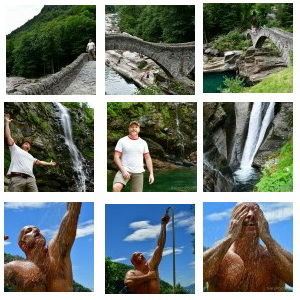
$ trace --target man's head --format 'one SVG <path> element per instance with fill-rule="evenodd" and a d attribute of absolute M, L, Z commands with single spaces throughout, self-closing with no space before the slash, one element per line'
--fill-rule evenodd
<path fill-rule="evenodd" d="M 21 147 L 23 150 L 29 152 L 31 149 L 31 142 L 28 140 L 24 140 L 24 141 Z"/>
<path fill-rule="evenodd" d="M 242 206 L 246 207 L 247 212 L 248 212 L 244 219 L 241 232 L 241 237 L 246 236 L 254 236 L 258 237 L 259 236 L 258 229 L 258 219 L 257 215 L 258 211 L 260 208 L 258 204 L 254 202 L 242 202 L 237 204 L 234 208 L 232 212 L 232 216 L 236 210 L 240 207 Z"/>
<path fill-rule="evenodd" d="M 19 246 L 24 252 L 26 254 L 33 250 L 42 249 L 44 248 L 46 244 L 46 240 L 44 236 L 40 233 L 40 231 L 36 226 L 30 225 L 22 228 L 18 238 L 18 242 Z"/>
<path fill-rule="evenodd" d="M 137 121 L 134 121 L 130 122 L 128 130 L 129 131 L 129 135 L 134 138 L 137 138 L 140 131 L 140 125 Z"/>
<path fill-rule="evenodd" d="M 141 252 L 134 252 L 131 257 L 131 263 L 137 268 L 144 266 L 147 262 L 146 258 L 144 256 Z"/>
<path fill-rule="evenodd" d="M 92 39 L 89 39 L 89 43 L 93 42 L 92 41 Z"/>

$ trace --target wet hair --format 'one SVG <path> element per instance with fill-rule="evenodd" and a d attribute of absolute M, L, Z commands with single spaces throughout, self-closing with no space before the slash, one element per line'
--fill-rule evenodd
<path fill-rule="evenodd" d="M 134 265 L 134 259 L 137 255 L 138 254 L 142 253 L 140 252 L 134 252 L 131 257 L 130 260 L 133 265 Z"/>
<path fill-rule="evenodd" d="M 232 215 L 236 210 L 236 209 L 242 205 L 252 205 L 250 206 L 255 205 L 260 206 L 255 202 L 238 202 L 234 207 L 232 211 Z"/>

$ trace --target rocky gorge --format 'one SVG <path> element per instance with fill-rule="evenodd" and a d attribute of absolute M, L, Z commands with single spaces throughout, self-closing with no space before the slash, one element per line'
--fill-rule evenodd
<path fill-rule="evenodd" d="M 32 144 L 32 148 L 30 152 L 33 156 L 40 160 L 48 161 L 52 160 L 57 162 L 56 167 L 48 167 L 34 166 L 34 173 L 36 177 L 38 187 L 40 192 L 89 191 L 94 191 L 94 139 L 93 135 L 94 127 L 94 122 L 93 109 L 88 107 L 86 103 L 62 103 L 61 107 L 63 107 L 69 119 L 69 124 L 64 124 L 62 112 L 57 104 L 48 102 L 41 103 L 35 102 L 28 102 L 20 103 L 6 102 L 4 108 L 5 114 L 9 114 L 13 120 L 10 125 L 12 137 L 20 147 L 24 140 L 30 140 Z M 4 171 L 6 175 L 10 162 L 10 155 L 6 140 L 4 152 L 5 158 Z M 77 158 L 72 154 L 71 147 L 76 152 Z M 5 190 L 9 180 L 5 176 Z M 83 183 L 79 184 L 80 178 L 85 178 Z"/>
<path fill-rule="evenodd" d="M 252 191 L 260 176 L 260 169 L 267 164 L 277 164 L 270 156 L 278 151 L 286 142 L 292 138 L 293 105 L 287 102 L 259 103 L 256 104 L 248 102 L 226 103 L 218 103 L 204 103 L 203 110 L 203 125 L 204 129 L 203 154 L 203 163 L 204 191 L 211 192 Z M 250 177 L 245 180 L 244 173 L 240 171 L 245 169 Z"/>

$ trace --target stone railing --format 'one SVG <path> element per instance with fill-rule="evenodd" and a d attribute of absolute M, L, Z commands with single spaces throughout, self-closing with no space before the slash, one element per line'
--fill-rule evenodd
<path fill-rule="evenodd" d="M 39 82 L 26 85 L 21 89 L 8 94 L 13 95 L 56 95 L 60 94 L 68 87 L 80 70 L 85 62 L 88 60 L 88 53 L 83 53 L 76 58 L 73 62 L 65 67 L 60 71 L 46 78 L 39 81 Z"/>

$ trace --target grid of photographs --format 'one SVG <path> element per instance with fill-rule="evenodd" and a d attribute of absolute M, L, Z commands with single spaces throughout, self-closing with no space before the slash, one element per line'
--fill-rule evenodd
<path fill-rule="evenodd" d="M 3 127 L 2 164 L 4 171 L 3 205 L 1 215 L 4 235 L 3 298 L 16 297 L 14 292 L 73 292 L 70 297 L 79 298 L 83 291 L 92 299 L 132 298 L 131 294 L 145 294 L 145 299 L 154 299 L 152 294 L 168 294 L 165 298 L 184 297 L 217 299 L 218 294 L 209 292 L 231 292 L 224 297 L 250 296 L 249 292 L 290 292 L 288 297 L 298 297 L 297 266 L 293 268 L 293 252 L 298 250 L 298 179 L 297 141 L 300 107 L 297 102 L 299 62 L 294 40 L 298 39 L 297 33 L 300 5 L 296 0 L 271 2 L 256 0 L 229 2 L 224 0 L 190 1 L 124 1 L 91 1 L 87 4 L 78 1 L 36 1 L 15 1 L 4 6 L 2 25 L 2 69 L 6 71 L 6 92 L 2 98 Z"/>

